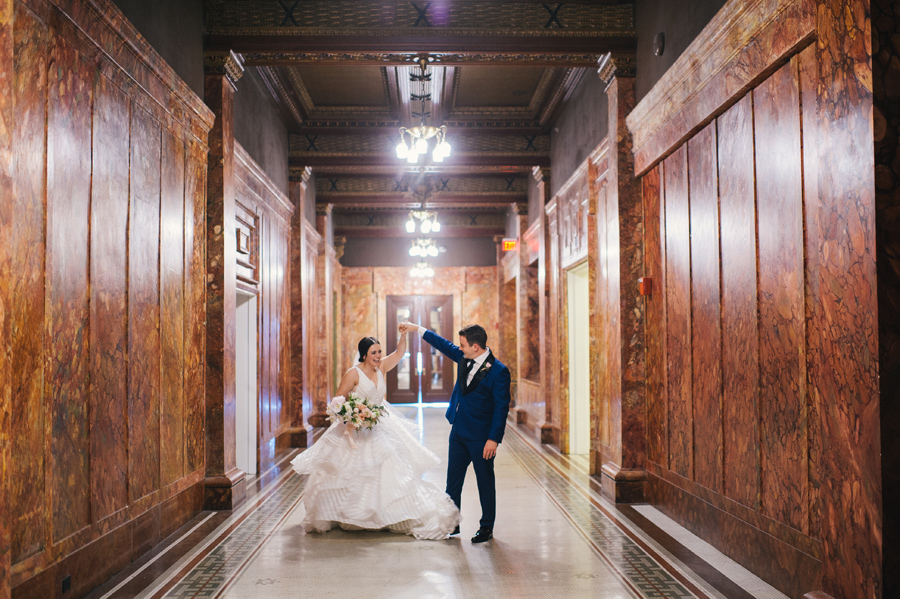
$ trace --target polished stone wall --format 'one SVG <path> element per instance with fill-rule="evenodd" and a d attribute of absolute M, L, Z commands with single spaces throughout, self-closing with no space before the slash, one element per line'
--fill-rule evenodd
<path fill-rule="evenodd" d="M 691 48 L 711 58 L 702 65 L 685 54 L 627 118 L 635 140 L 636 171 L 643 176 L 646 239 L 645 274 L 655 285 L 647 306 L 647 461 L 649 501 L 791 597 L 820 590 L 833 597 L 881 597 L 881 476 L 875 280 L 875 165 L 872 158 L 872 106 L 867 3 L 851 1 L 824 3 L 785 0 L 781 2 L 727 3 Z"/>
<path fill-rule="evenodd" d="M 213 123 L 213 114 L 108 1 L 88 3 L 14 2 L 14 18 L 1 20 L 15 45 L 11 63 L 3 63 L 2 80 L 13 82 L 13 124 L 2 137 L 12 145 L 12 185 L 2 200 L 1 301 L 5 363 L 0 373 L 0 396 L 11 399 L 9 419 L 4 418 L 8 506 L 3 529 L 9 531 L 9 576 L 2 576 L 2 595 L 55 596 L 61 577 L 72 572 L 72 596 L 81 596 L 166 536 L 202 508 L 204 468 L 205 234 L 207 135 Z"/>

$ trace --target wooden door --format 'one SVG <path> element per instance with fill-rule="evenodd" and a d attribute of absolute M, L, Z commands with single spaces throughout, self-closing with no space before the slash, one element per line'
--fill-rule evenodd
<path fill-rule="evenodd" d="M 448 402 L 454 385 L 453 362 L 421 339 L 420 335 L 411 333 L 408 337 L 409 343 L 407 353 L 396 368 L 387 373 L 387 396 L 390 403 Z M 411 296 L 386 296 L 387 328 L 386 353 L 391 353 L 396 349 L 398 340 L 397 324 L 406 320 L 425 327 L 452 341 L 454 335 L 452 317 L 452 296 Z"/>

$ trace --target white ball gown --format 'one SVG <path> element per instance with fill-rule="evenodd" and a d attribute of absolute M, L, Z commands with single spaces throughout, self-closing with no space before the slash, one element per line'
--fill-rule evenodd
<path fill-rule="evenodd" d="M 306 531 L 324 532 L 336 526 L 349 530 L 387 530 L 411 535 L 418 539 L 446 539 L 459 522 L 459 511 L 448 495 L 436 485 L 421 479 L 424 472 L 439 465 L 441 459 L 418 441 L 418 426 L 402 416 L 385 401 L 386 385 L 382 370 L 377 371 L 377 385 L 357 366 L 359 372 L 359 382 L 353 392 L 356 396 L 384 406 L 385 410 L 378 422 L 371 430 L 348 431 L 345 424 L 334 422 L 312 447 L 298 455 L 291 463 L 295 471 L 309 476 L 304 491 L 303 502 L 306 512 L 303 522 Z"/>

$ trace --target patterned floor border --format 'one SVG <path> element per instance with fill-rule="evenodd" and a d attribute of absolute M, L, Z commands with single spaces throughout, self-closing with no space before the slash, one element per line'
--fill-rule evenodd
<path fill-rule="evenodd" d="M 708 597 L 696 588 L 691 591 L 668 571 L 637 542 L 627 535 L 598 505 L 587 491 L 577 486 L 545 457 L 541 451 L 517 432 L 505 437 L 505 445 L 514 458 L 554 502 L 610 569 L 636 597 L 643 599 L 687 599 Z M 283 481 L 213 549 L 196 563 L 165 595 L 165 599 L 213 599 L 222 596 L 238 578 L 266 542 L 299 504 L 307 478 L 289 472 Z"/>
<path fill-rule="evenodd" d="M 697 589 L 689 590 L 633 539 L 624 532 L 591 498 L 588 492 L 577 487 L 545 458 L 540 450 L 528 442 L 516 431 L 511 435 L 506 435 L 504 443 L 513 457 L 559 507 L 573 525 L 585 538 L 597 554 L 607 563 L 610 568 L 637 597 L 646 598 L 686 599 L 707 596 Z"/>

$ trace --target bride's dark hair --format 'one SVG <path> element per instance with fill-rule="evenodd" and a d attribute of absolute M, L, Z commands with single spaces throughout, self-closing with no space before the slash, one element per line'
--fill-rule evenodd
<path fill-rule="evenodd" d="M 372 345 L 381 343 L 378 340 L 371 336 L 369 337 L 365 337 L 359 341 L 358 345 L 359 357 L 358 362 L 364 362 L 369 349 Z"/>

